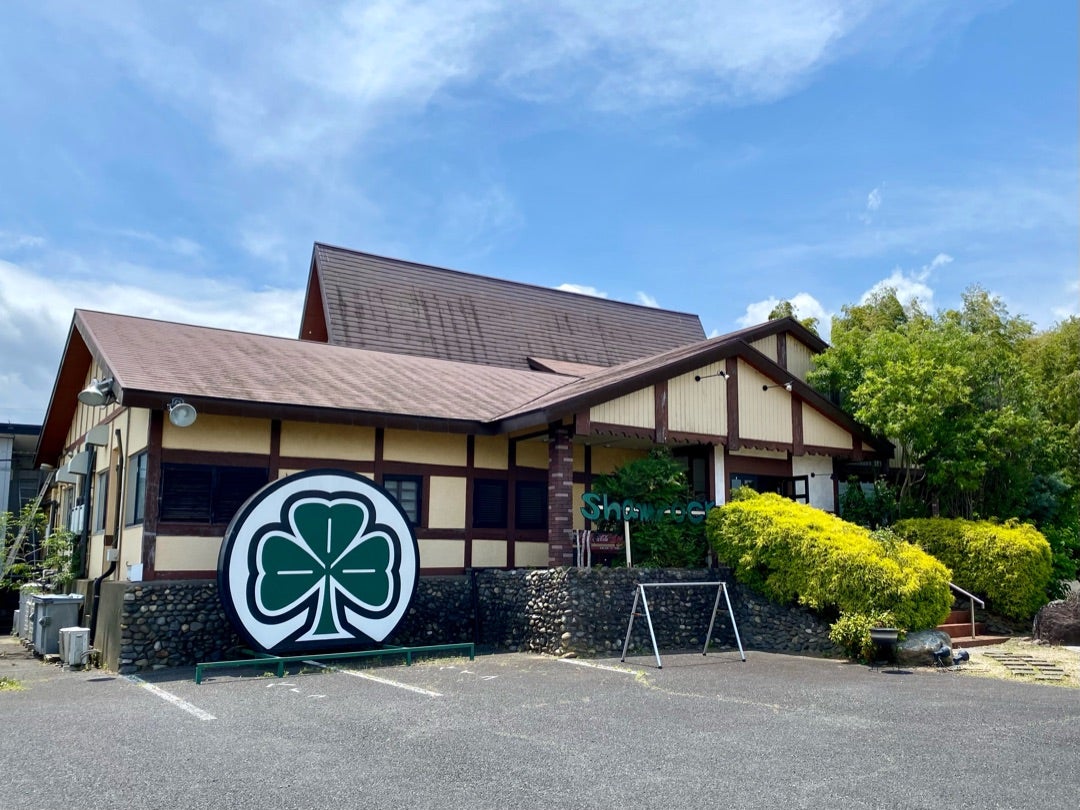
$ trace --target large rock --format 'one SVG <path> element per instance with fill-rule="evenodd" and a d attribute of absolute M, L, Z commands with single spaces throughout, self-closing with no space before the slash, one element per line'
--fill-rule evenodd
<path fill-rule="evenodd" d="M 916 666 L 929 665 L 935 665 L 935 653 L 939 653 L 943 647 L 949 651 L 947 655 L 942 656 L 943 663 L 951 663 L 951 640 L 948 634 L 939 630 L 931 629 L 909 633 L 904 640 L 898 644 L 896 654 L 898 663 Z"/>
<path fill-rule="evenodd" d="M 1032 636 L 1037 640 L 1053 644 L 1080 644 L 1080 592 L 1073 591 L 1063 600 L 1057 600 L 1049 603 L 1040 609 L 1033 622 Z"/>

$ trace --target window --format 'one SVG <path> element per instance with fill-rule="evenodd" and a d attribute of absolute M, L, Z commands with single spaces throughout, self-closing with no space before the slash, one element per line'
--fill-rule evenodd
<path fill-rule="evenodd" d="M 732 473 L 730 477 L 730 489 L 732 493 L 742 486 L 748 486 L 761 493 L 769 492 L 779 494 L 786 498 L 799 502 L 809 503 L 809 476 L 775 476 L 740 473 Z"/>
<path fill-rule="evenodd" d="M 268 482 L 268 472 L 266 468 L 181 464 L 162 464 L 162 474 L 160 520 L 166 522 L 227 523 L 248 498 Z"/>
<path fill-rule="evenodd" d="M 399 504 L 405 513 L 410 523 L 414 526 L 420 526 L 422 511 L 422 477 L 418 476 L 396 475 L 383 475 L 383 487 Z"/>
<path fill-rule="evenodd" d="M 109 475 L 108 471 L 104 471 L 97 474 L 95 482 L 93 522 L 93 531 L 100 532 L 105 530 L 108 507 L 108 491 Z"/>
<path fill-rule="evenodd" d="M 147 463 L 147 453 L 144 451 L 132 457 L 129 463 L 128 483 L 129 489 L 127 523 L 132 524 L 143 523 L 145 510 Z"/>
<path fill-rule="evenodd" d="M 473 528 L 502 529 L 507 527 L 507 481 L 484 479 L 478 479 L 474 482 L 473 497 Z"/>
<path fill-rule="evenodd" d="M 518 481 L 515 486 L 515 528 L 523 530 L 538 529 L 546 529 L 548 524 L 547 503 L 548 488 L 546 481 Z"/>

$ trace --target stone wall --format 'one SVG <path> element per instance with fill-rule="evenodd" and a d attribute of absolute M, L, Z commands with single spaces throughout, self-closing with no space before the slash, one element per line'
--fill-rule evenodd
<path fill-rule="evenodd" d="M 462 577 L 422 577 L 407 615 L 388 643 L 418 645 L 472 641 L 485 648 L 556 655 L 609 656 L 620 655 L 638 582 L 713 582 L 725 577 L 744 649 L 835 655 L 839 653 L 827 638 L 828 626 L 805 610 L 774 605 L 733 582 L 725 570 L 555 568 L 534 570 L 475 570 Z M 123 673 L 179 666 L 236 657 L 242 644 L 225 618 L 214 581 L 177 581 L 169 582 L 110 582 L 103 589 L 97 648 L 102 650 L 106 667 Z M 713 588 L 667 588 L 646 590 L 660 651 L 702 648 L 716 592 Z M 735 648 L 735 639 L 722 597 L 711 648 Z M 637 618 L 630 641 L 631 654 L 652 654 L 645 619 Z"/>

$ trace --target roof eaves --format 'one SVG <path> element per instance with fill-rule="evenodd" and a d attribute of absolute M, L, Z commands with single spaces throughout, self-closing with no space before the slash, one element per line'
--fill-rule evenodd
<path fill-rule="evenodd" d="M 82 388 L 86 372 L 92 363 L 94 352 L 87 334 L 88 330 L 81 327 L 80 311 L 76 310 L 73 314 L 68 334 L 58 365 L 53 387 L 41 429 L 34 457 L 34 466 L 37 467 L 44 463 L 53 463 L 63 451 L 64 441 L 75 413 L 78 393 Z"/>

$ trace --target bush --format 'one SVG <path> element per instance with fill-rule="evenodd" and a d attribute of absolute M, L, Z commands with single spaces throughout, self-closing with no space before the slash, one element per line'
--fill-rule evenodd
<path fill-rule="evenodd" d="M 848 657 L 865 663 L 870 661 L 875 651 L 870 632 L 873 627 L 893 627 L 896 623 L 894 615 L 888 611 L 878 611 L 870 613 L 842 613 L 839 619 L 830 627 L 829 636 L 830 640 L 842 649 Z"/>
<path fill-rule="evenodd" d="M 1071 582 L 1077 578 L 1078 570 L 1077 561 L 1080 557 L 1080 532 L 1075 524 L 1045 527 L 1043 532 L 1050 545 L 1052 556 L 1052 572 L 1047 594 L 1049 600 L 1063 599 L 1071 592 Z"/>
<path fill-rule="evenodd" d="M 894 528 L 899 535 L 935 556 L 951 568 L 957 585 L 987 598 L 990 610 L 1012 619 L 1031 618 L 1044 603 L 1052 578 L 1052 558 L 1050 545 L 1044 536 L 1031 525 L 1012 520 L 1002 524 L 989 521 L 971 521 L 959 519 L 924 518 L 899 521 Z"/>
<path fill-rule="evenodd" d="M 771 493 L 731 502 L 711 512 L 707 521 L 707 535 L 720 561 L 732 567 L 739 580 L 781 603 L 797 602 L 814 610 L 867 615 L 890 610 L 897 626 L 907 631 L 934 627 L 946 617 L 953 601 L 948 587 L 949 573 L 943 564 L 917 548 L 899 540 L 888 531 L 872 532 L 817 509 L 796 503 Z"/>

